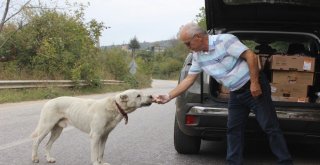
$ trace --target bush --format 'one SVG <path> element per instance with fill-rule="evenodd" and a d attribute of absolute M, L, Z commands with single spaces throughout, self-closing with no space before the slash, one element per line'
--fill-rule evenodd
<path fill-rule="evenodd" d="M 138 88 L 139 87 L 139 83 L 135 76 L 133 75 L 127 75 L 126 77 L 125 75 L 124 81 L 128 84 L 130 84 L 128 85 L 132 88 Z"/>

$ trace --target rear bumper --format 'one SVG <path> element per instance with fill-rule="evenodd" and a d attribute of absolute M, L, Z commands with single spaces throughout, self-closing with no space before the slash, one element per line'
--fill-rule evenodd
<path fill-rule="evenodd" d="M 224 107 L 220 107 L 202 106 L 195 105 L 191 106 L 189 104 L 187 112 L 177 111 L 178 121 L 180 129 L 186 134 L 193 136 L 199 136 L 203 139 L 212 140 L 222 140 L 226 137 L 228 108 Z M 320 110 L 288 110 L 278 109 L 277 114 L 281 128 L 288 141 L 299 141 L 320 142 Z M 246 137 L 254 139 L 261 139 L 261 136 L 265 136 L 258 124 L 253 113 L 250 113 L 246 129 Z M 185 115 L 192 115 L 197 117 L 196 123 L 191 125 L 185 125 Z"/>
<path fill-rule="evenodd" d="M 287 110 L 289 111 L 283 111 L 277 110 L 277 115 L 279 120 L 285 120 L 304 121 L 311 121 L 320 122 L 320 111 L 318 110 L 313 110 L 295 111 Z M 187 114 L 194 115 L 208 115 L 223 116 L 227 116 L 228 114 L 228 109 L 226 108 L 219 108 L 207 107 L 197 106 L 193 106 L 189 111 Z M 250 113 L 249 117 L 254 117 L 254 113 Z"/>

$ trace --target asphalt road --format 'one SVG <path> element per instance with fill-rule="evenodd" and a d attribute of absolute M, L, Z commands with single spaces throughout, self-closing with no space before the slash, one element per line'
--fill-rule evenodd
<path fill-rule="evenodd" d="M 164 105 L 160 105 L 154 104 L 149 107 L 142 108 L 128 115 L 130 120 L 126 126 L 122 120 L 119 124 L 111 133 L 107 142 L 105 150 L 104 160 L 113 165 L 184 165 L 225 164 L 226 142 L 216 142 L 202 141 L 200 154 L 196 155 L 182 155 L 177 153 L 174 148 L 173 141 L 173 130 L 175 107 L 174 100 Z M 30 136 L 38 121 L 41 107 L 47 100 L 27 102 L 0 104 L 0 165 L 31 165 L 31 148 L 32 142 Z M 56 165 L 90 165 L 90 143 L 88 135 L 70 126 L 65 129 L 60 137 L 53 145 L 52 154 L 57 160 Z M 245 164 L 254 165 L 266 165 L 275 164 L 276 160 L 269 150 L 267 143 L 250 143 L 246 145 L 245 156 Z M 294 158 L 295 164 L 308 165 L 316 165 L 320 164 L 320 145 L 306 145 L 290 144 L 289 147 Z M 154 80 L 152 88 L 143 89 L 146 94 L 165 93 L 176 86 L 177 81 L 168 81 Z M 49 138 L 46 138 L 39 148 L 40 165 L 47 165 L 44 155 L 44 146 Z M 110 93 L 106 94 L 100 95 L 80 96 L 88 98 L 102 98 L 115 93 Z"/>

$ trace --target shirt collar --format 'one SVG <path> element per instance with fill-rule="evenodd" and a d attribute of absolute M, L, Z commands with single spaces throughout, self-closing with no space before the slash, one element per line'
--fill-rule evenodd
<path fill-rule="evenodd" d="M 201 55 L 208 55 L 210 51 L 216 50 L 215 49 L 215 44 L 217 35 L 208 35 L 208 47 L 209 45 L 208 51 L 192 52 L 199 55 L 203 54 Z"/>
<path fill-rule="evenodd" d="M 208 47 L 209 50 L 207 51 L 210 51 L 215 49 L 215 45 L 216 35 L 210 35 L 208 36 L 208 40 L 209 44 L 208 42 L 209 48 Z"/>

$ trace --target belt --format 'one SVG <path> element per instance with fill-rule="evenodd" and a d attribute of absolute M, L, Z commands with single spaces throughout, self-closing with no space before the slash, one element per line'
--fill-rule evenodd
<path fill-rule="evenodd" d="M 235 92 L 239 93 L 237 92 L 243 92 L 248 89 L 250 89 L 250 83 L 251 85 L 250 81 L 250 80 L 240 88 L 234 91 Z"/>

